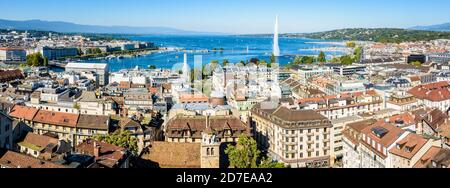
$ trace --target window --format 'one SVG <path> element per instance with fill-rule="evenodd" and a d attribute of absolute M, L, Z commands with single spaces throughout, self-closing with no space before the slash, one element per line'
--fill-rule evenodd
<path fill-rule="evenodd" d="M 319 141 L 319 136 L 316 136 L 316 141 Z"/>
<path fill-rule="evenodd" d="M 214 148 L 211 148 L 211 156 L 215 155 L 214 154 Z"/>
<path fill-rule="evenodd" d="M 320 152 L 319 154 L 319 151 L 316 151 L 316 156 L 319 156 Z"/>
<path fill-rule="evenodd" d="M 433 167 L 437 167 L 437 163 L 434 161 L 432 161 L 432 165 Z"/>
<path fill-rule="evenodd" d="M 319 148 L 320 146 L 318 142 L 316 145 L 316 148 Z"/>

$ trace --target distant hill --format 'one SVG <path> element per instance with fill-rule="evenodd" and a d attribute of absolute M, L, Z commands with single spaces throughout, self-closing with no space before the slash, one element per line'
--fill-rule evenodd
<path fill-rule="evenodd" d="M 347 40 L 366 41 L 370 41 L 388 43 L 398 43 L 408 41 L 426 41 L 438 39 L 450 39 L 450 32 L 425 31 L 421 30 L 396 29 L 394 28 L 376 28 L 372 29 L 362 28 L 354 28 L 352 29 L 342 29 L 330 31 L 322 32 L 311 33 L 295 34 L 283 34 L 283 36 L 288 37 L 299 37 L 316 39 L 331 40 Z"/>
<path fill-rule="evenodd" d="M 51 31 L 63 33 L 95 33 L 122 34 L 153 34 L 182 35 L 189 35 L 212 34 L 217 34 L 215 33 L 207 33 L 203 32 L 187 31 L 173 28 L 165 27 L 140 27 L 118 26 L 108 26 L 88 25 L 84 25 L 67 22 L 35 20 L 17 21 L 0 19 L 0 29 L 7 29 L 30 30 Z"/>
<path fill-rule="evenodd" d="M 436 31 L 450 31 L 450 23 L 446 23 L 442 24 L 426 26 L 416 26 L 409 29 L 421 30 Z"/>

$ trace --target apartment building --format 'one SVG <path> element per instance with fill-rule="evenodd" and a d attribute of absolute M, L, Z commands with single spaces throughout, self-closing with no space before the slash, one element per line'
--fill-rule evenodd
<path fill-rule="evenodd" d="M 437 108 L 442 111 L 446 113 L 449 109 L 450 103 L 450 92 L 449 90 L 450 86 L 449 82 L 445 81 L 440 81 L 442 82 L 437 82 L 429 84 L 417 86 L 409 90 L 408 93 L 412 95 L 416 98 L 418 99 L 418 105 L 423 105 L 427 107 L 433 108 Z"/>
<path fill-rule="evenodd" d="M 345 93 L 338 95 L 334 95 L 317 98 L 306 98 L 298 100 L 299 103 L 302 109 L 314 110 L 318 112 L 326 117 L 331 120 L 351 116 L 356 115 L 360 115 L 366 113 L 370 113 L 379 111 L 384 109 L 384 102 L 382 97 L 373 90 L 365 92 Z"/>
<path fill-rule="evenodd" d="M 265 105 L 257 104 L 251 110 L 250 120 L 253 133 L 259 147 L 265 151 L 276 160 L 290 166 L 295 168 L 304 167 L 326 167 L 330 166 L 331 145 L 330 143 L 332 135 L 331 134 L 332 124 L 326 117 L 312 110 L 303 110 L 289 109 L 284 106 L 277 106 L 270 108 L 265 108 Z"/>
<path fill-rule="evenodd" d="M 373 119 L 369 119 L 367 120 L 359 121 L 357 122 L 348 124 L 342 133 L 343 135 L 343 162 L 343 167 L 346 168 L 362 168 L 361 146 L 362 134 L 362 130 L 370 126 L 376 122 L 377 121 Z"/>
<path fill-rule="evenodd" d="M 95 115 L 79 114 L 60 112 L 51 111 L 16 105 L 12 109 L 9 115 L 15 119 L 22 121 L 32 128 L 34 133 L 39 134 L 51 133 L 58 136 L 58 140 L 65 140 L 73 147 L 87 139 L 97 135 L 104 135 L 110 132 L 110 117 L 108 116 Z"/>
<path fill-rule="evenodd" d="M 395 143 L 395 147 L 392 148 L 388 151 L 391 155 L 391 160 L 392 168 L 412 168 L 420 159 L 433 145 L 433 140 L 424 138 L 420 135 L 414 134 L 412 133 Z"/>
<path fill-rule="evenodd" d="M 377 122 L 371 126 L 367 127 L 361 131 L 362 135 L 361 145 L 361 168 L 392 168 L 392 156 L 389 152 L 392 148 L 397 147 L 396 143 L 404 139 L 409 133 L 391 124 L 385 122 L 381 120 Z"/>

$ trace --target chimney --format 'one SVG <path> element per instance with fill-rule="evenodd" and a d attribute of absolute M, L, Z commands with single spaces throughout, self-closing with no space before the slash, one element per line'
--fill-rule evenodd
<path fill-rule="evenodd" d="M 209 114 L 206 114 L 206 128 L 207 130 L 210 126 L 210 121 L 209 118 L 210 120 Z"/>
<path fill-rule="evenodd" d="M 101 146 L 99 144 L 98 146 L 96 142 L 93 143 L 94 147 L 94 157 L 97 157 L 95 158 L 99 157 L 100 153 Z"/>

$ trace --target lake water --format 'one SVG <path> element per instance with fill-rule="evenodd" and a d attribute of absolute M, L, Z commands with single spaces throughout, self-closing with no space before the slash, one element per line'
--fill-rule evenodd
<path fill-rule="evenodd" d="M 194 55 L 201 55 L 203 64 L 208 63 L 213 60 L 217 60 L 221 62 L 226 59 L 232 63 L 236 63 L 254 58 L 263 59 L 269 62 L 272 51 L 273 39 L 270 37 L 231 36 L 137 36 L 129 38 L 138 41 L 145 41 L 152 42 L 161 47 L 172 47 L 181 48 L 187 50 L 210 50 L 223 48 L 224 52 L 200 52 L 188 53 L 188 62 L 193 67 Z M 111 71 L 117 71 L 123 69 L 129 69 L 138 66 L 142 68 L 146 68 L 150 65 L 155 65 L 159 68 L 172 68 L 174 64 L 183 63 L 183 52 L 175 52 L 170 52 L 156 53 L 139 57 L 133 57 L 121 59 L 116 59 L 88 60 L 85 62 L 108 63 Z M 333 43 L 337 41 L 329 41 L 294 38 L 280 38 L 280 47 L 282 56 L 278 58 L 278 62 L 282 65 L 292 62 L 296 55 L 318 55 L 319 51 L 313 49 L 336 47 L 342 47 L 341 45 Z M 341 55 L 343 52 L 333 50 L 325 51 L 329 59 L 334 55 Z"/>

